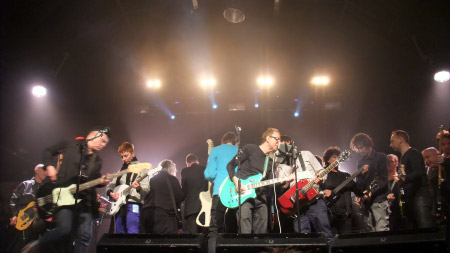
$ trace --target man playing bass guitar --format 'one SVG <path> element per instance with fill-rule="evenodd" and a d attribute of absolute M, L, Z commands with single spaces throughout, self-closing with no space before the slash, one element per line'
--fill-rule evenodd
<path fill-rule="evenodd" d="M 70 146 L 74 148 L 68 148 L 70 144 L 66 141 L 60 142 L 45 149 L 43 153 L 43 162 L 50 178 L 57 177 L 56 184 L 64 184 L 78 178 L 80 164 L 81 166 L 81 174 L 89 180 L 98 179 L 101 187 L 110 181 L 101 176 L 102 160 L 97 154 L 109 143 L 110 132 L 109 128 L 93 128 L 86 136 L 86 140 L 82 146 L 87 145 L 82 154 L 78 146 Z M 87 252 L 92 234 L 92 221 L 94 217 L 98 216 L 98 212 L 95 188 L 91 188 L 81 192 L 78 199 L 82 200 L 77 205 L 65 206 L 57 209 L 53 219 L 55 221 L 56 227 L 46 233 L 36 241 L 31 242 L 24 247 L 23 252 L 29 252 L 38 246 L 40 251 L 45 252 L 52 252 L 50 251 L 62 252 L 71 251 L 73 244 L 71 240 L 72 225 L 74 218 L 77 219 L 76 225 L 78 234 L 75 244 L 75 252 Z M 61 158 L 60 154 L 62 154 L 62 160 L 57 161 L 57 157 Z M 45 184 L 40 190 L 47 186 Z M 59 170 L 55 169 L 59 167 Z"/>
<path fill-rule="evenodd" d="M 18 252 L 29 242 L 38 238 L 38 233 L 44 230 L 44 226 L 43 221 L 38 218 L 35 202 L 36 200 L 36 193 L 40 186 L 41 186 L 46 182 L 47 172 L 44 168 L 43 164 L 38 164 L 34 169 L 34 177 L 29 180 L 25 180 L 16 187 L 13 192 L 10 199 L 10 208 L 12 216 L 10 219 L 10 225 L 15 227 L 13 238 L 10 242 L 7 252 Z"/>

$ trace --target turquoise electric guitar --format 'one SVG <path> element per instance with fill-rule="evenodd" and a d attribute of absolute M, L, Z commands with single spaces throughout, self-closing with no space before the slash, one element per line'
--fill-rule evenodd
<path fill-rule="evenodd" d="M 246 180 L 241 179 L 241 184 L 245 190 L 244 192 L 241 192 L 241 203 L 244 203 L 247 199 L 252 198 L 256 198 L 256 194 L 255 189 L 261 187 L 274 184 L 285 181 L 289 178 L 288 177 L 282 178 L 278 178 L 262 181 L 262 174 L 258 174 L 245 179 Z M 235 184 L 227 177 L 222 184 L 219 190 L 219 196 L 222 203 L 225 207 L 230 208 L 237 208 L 239 205 L 239 196 L 235 188 Z"/>

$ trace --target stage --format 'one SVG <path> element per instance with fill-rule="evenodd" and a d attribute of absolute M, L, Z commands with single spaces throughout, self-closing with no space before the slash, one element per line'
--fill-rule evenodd
<path fill-rule="evenodd" d="M 332 246 L 332 252 L 340 253 L 349 252 L 442 252 L 449 252 L 448 229 L 443 228 L 421 229 L 382 232 L 365 233 L 341 235 L 337 235 L 334 239 Z M 325 237 L 319 233 L 298 234 L 253 234 L 249 235 L 227 234 L 220 234 L 217 243 L 217 252 L 318 252 L 328 252 L 328 248 Z M 154 252 L 206 252 L 207 237 L 201 234 L 197 235 L 164 235 L 142 234 L 127 235 L 111 234 L 104 234 L 97 246 L 97 252 L 123 252 L 133 250 L 144 250 Z"/>

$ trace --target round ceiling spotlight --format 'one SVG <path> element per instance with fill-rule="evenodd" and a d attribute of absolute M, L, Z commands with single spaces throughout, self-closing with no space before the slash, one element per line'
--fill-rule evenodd
<path fill-rule="evenodd" d="M 223 13 L 224 18 L 229 22 L 232 23 L 240 23 L 244 21 L 245 20 L 245 16 L 243 12 L 243 11 L 240 10 L 235 8 L 227 8 Z"/>

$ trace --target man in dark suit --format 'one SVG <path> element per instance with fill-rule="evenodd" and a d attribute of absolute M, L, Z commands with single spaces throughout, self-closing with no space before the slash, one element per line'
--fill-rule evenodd
<path fill-rule="evenodd" d="M 201 203 L 199 197 L 200 192 L 207 191 L 208 184 L 204 176 L 204 171 L 206 167 L 199 165 L 198 157 L 193 153 L 187 155 L 186 159 L 186 163 L 187 167 L 182 170 L 181 173 L 182 189 L 185 195 L 184 215 L 185 221 L 183 225 L 183 232 L 187 234 L 201 233 L 201 227 L 197 226 L 196 222 L 196 218 L 201 209 Z"/>

